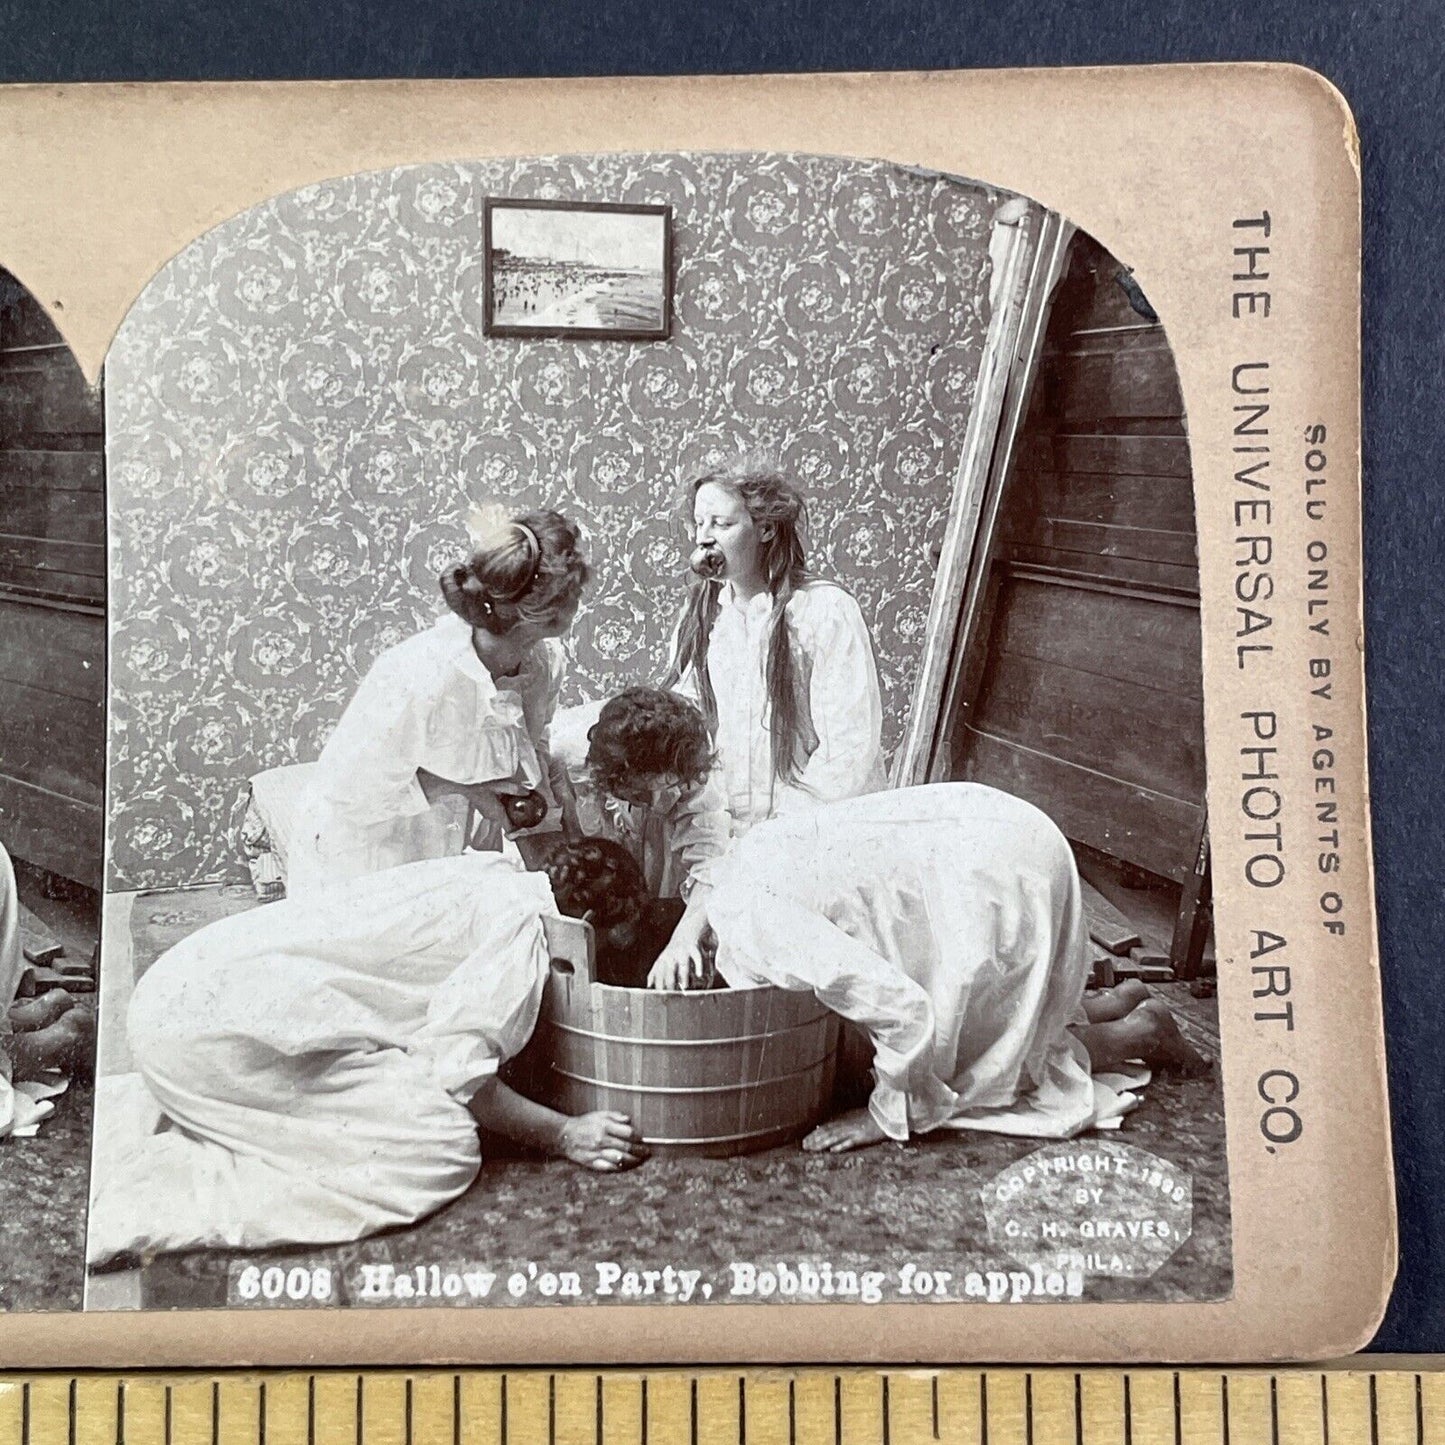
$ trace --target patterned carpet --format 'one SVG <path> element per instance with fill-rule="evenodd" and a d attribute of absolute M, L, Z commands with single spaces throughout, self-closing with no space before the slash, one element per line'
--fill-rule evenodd
<path fill-rule="evenodd" d="M 392 1265 L 399 1273 L 423 1265 L 483 1267 L 504 1280 L 511 1271 L 579 1270 L 587 1282 L 585 1301 L 599 1261 L 642 1270 L 671 1263 L 717 1281 L 723 1298 L 730 1262 L 810 1259 L 840 1267 L 895 1269 L 906 1261 L 953 1274 L 1014 1267 L 988 1239 L 981 1190 L 999 1172 L 1039 1147 L 1037 1142 L 964 1133 L 833 1158 L 812 1157 L 791 1146 L 731 1161 L 660 1158 L 621 1178 L 589 1175 L 565 1163 L 493 1152 L 470 1191 L 426 1221 L 352 1246 L 277 1252 L 242 1259 L 211 1251 L 161 1257 L 142 1270 L 142 1295 L 147 1307 L 220 1307 L 244 1265 L 329 1266 L 340 1300 L 355 1302 L 363 1265 Z M 1218 1299 L 1230 1292 L 1229 1208 L 1221 1094 L 1217 1070 L 1203 1080 L 1156 1080 L 1118 1134 L 1102 1136 L 1155 1154 L 1193 1176 L 1193 1233 L 1172 1257 L 1149 1278 L 1090 1281 L 1087 1297 L 1140 1300 Z M 243 889 L 218 889 L 142 897 L 133 915 L 134 966 L 138 975 L 169 945 L 211 919 L 251 906 Z M 1161 988 L 1195 1042 L 1217 1059 L 1218 1033 L 1214 1000 L 1194 1000 L 1181 984 Z M 491 1303 L 513 1303 L 499 1284 Z M 542 1302 L 531 1289 L 523 1303 Z"/>
<path fill-rule="evenodd" d="M 0 1140 L 0 1311 L 78 1310 L 82 1303 L 84 1232 L 89 1167 L 90 1125 L 94 1091 L 91 1085 L 73 1083 L 34 1138 Z"/>

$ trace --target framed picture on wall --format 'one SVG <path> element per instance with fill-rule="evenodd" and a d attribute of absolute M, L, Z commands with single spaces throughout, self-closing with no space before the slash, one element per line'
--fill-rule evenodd
<path fill-rule="evenodd" d="M 628 205 L 530 200 L 488 199 L 485 204 L 485 334 L 497 336 L 632 340 L 665 340 L 670 333 L 672 300 L 671 207 L 664 205 Z"/>

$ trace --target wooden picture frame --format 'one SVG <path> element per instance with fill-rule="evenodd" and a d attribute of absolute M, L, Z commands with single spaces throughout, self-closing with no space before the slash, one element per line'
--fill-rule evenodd
<path fill-rule="evenodd" d="M 671 331 L 673 290 L 671 206 L 489 198 L 484 203 L 484 335 L 497 337 L 643 341 L 668 339 Z"/>

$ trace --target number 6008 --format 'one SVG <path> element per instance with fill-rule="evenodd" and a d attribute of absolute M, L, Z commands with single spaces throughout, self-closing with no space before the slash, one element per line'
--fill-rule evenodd
<path fill-rule="evenodd" d="M 270 1301 L 285 1299 L 293 1301 L 326 1301 L 332 1297 L 332 1271 L 324 1266 L 312 1268 L 297 1266 L 287 1269 L 276 1266 L 262 1268 L 252 1265 L 244 1268 L 236 1279 L 235 1291 L 241 1300 L 248 1301 L 259 1299 Z"/>

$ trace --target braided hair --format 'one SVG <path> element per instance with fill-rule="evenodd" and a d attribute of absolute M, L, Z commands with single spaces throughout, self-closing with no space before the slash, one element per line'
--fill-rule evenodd
<path fill-rule="evenodd" d="M 797 784 L 806 756 L 803 742 L 805 710 L 801 681 L 785 612 L 794 593 L 812 579 L 805 561 L 806 505 L 801 494 L 776 462 L 746 457 L 693 478 L 684 491 L 684 504 L 691 508 L 701 487 L 711 484 L 727 490 L 743 503 L 759 535 L 762 571 L 772 600 L 765 670 L 768 698 L 773 778 L 786 785 Z M 702 708 L 710 733 L 717 730 L 717 703 L 707 668 L 710 635 L 719 611 L 721 579 L 702 579 L 692 584 L 680 626 L 669 684 L 676 684 L 691 669 L 696 679 Z"/>

